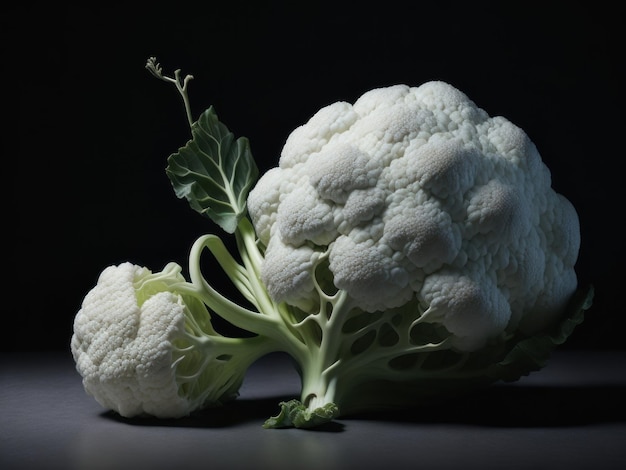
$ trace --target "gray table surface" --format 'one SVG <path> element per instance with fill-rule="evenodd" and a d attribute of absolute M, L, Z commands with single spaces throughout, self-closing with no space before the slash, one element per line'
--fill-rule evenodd
<path fill-rule="evenodd" d="M 626 352 L 557 351 L 546 368 L 512 384 L 494 386 L 474 397 L 458 400 L 443 407 L 416 412 L 345 418 L 322 430 L 263 429 L 262 422 L 277 412 L 279 400 L 298 396 L 299 378 L 284 356 L 272 355 L 261 360 L 250 369 L 238 400 L 215 413 L 177 421 L 123 420 L 104 410 L 85 392 L 69 355 L 60 353 L 0 353 L 0 469 L 17 469 L 227 469 L 249 468 L 288 469 L 401 468 L 424 469 L 609 469 L 626 467 Z"/>

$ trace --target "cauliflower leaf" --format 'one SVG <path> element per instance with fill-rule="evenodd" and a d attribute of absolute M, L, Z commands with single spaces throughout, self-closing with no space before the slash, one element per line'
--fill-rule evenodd
<path fill-rule="evenodd" d="M 248 139 L 244 137 L 235 138 L 224 124 L 220 122 L 213 107 L 209 107 L 192 125 L 191 130 L 193 138 L 183 147 L 169 157 L 166 172 L 178 197 L 186 199 L 194 210 L 210 218 L 228 233 L 234 233 L 238 223 L 246 212 L 246 199 L 248 193 L 258 178 L 258 169 L 251 153 Z"/>

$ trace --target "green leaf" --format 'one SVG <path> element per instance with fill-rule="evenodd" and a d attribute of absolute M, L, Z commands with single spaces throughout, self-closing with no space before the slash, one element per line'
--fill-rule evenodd
<path fill-rule="evenodd" d="M 166 172 L 172 184 L 177 197 L 187 199 L 191 207 L 201 214 L 207 216 L 228 233 L 234 233 L 241 218 L 245 215 L 247 197 L 258 176 L 258 169 L 252 156 L 247 138 L 241 137 L 235 140 L 233 135 L 224 124 L 219 121 L 214 109 L 210 106 L 192 126 L 192 139 L 183 147 L 169 157 Z"/>
<path fill-rule="evenodd" d="M 312 428 L 332 421 L 339 413 L 338 407 L 333 403 L 328 403 L 321 407 L 309 411 L 299 400 L 293 399 L 286 402 L 280 402 L 281 410 L 277 416 L 272 417 L 265 421 L 263 428 L 286 428 L 290 427 L 303 428 Z"/>
<path fill-rule="evenodd" d="M 584 319 L 584 312 L 591 307 L 594 293 L 593 285 L 577 290 L 573 296 L 565 313 L 564 319 L 558 324 L 552 332 L 531 337 L 519 341 L 508 353 L 503 359 L 489 369 L 488 375 L 496 380 L 515 381 L 531 372 L 539 370 L 545 366 L 555 348 L 564 343 L 574 330 Z"/>

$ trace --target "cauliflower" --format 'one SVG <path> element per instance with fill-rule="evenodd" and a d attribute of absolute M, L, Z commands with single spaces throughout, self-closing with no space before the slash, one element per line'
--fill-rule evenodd
<path fill-rule="evenodd" d="M 346 292 L 354 307 L 367 312 L 386 311 L 416 300 L 413 321 L 442 324 L 452 335 L 450 345 L 460 351 L 475 351 L 508 330 L 534 334 L 555 322 L 578 284 L 574 268 L 580 244 L 578 215 L 569 201 L 551 189 L 550 175 L 533 143 L 521 129 L 502 117 L 491 118 L 456 88 L 442 82 L 430 82 L 414 88 L 402 85 L 368 91 L 352 105 L 342 102 L 326 106 L 288 137 L 277 168 L 263 176 L 248 197 L 248 208 L 261 242 L 267 246 L 261 274 L 273 299 L 298 305 L 315 298 L 315 259 L 327 256 L 329 273 L 336 287 Z"/>
<path fill-rule="evenodd" d="M 191 126 L 192 139 L 169 157 L 166 171 L 177 195 L 234 237 L 239 256 L 235 259 L 217 235 L 203 235 L 193 244 L 189 257 L 189 281 L 185 280 L 178 265 L 170 262 L 160 274 L 129 263 L 107 268 L 77 313 L 71 347 L 86 390 L 103 405 L 125 416 L 177 417 L 234 399 L 250 364 L 271 351 L 285 352 L 293 358 L 302 381 L 301 397 L 280 403 L 280 412 L 266 421 L 264 427 L 313 427 L 356 412 L 424 404 L 501 380 L 513 381 L 545 365 L 552 350 L 566 340 L 591 304 L 593 287 L 579 287 L 574 267 L 580 247 L 579 220 L 571 203 L 552 189 L 550 173 L 527 134 L 503 117 L 491 117 L 452 85 L 434 81 L 415 87 L 399 85 L 368 91 L 352 104 L 340 102 L 322 108 L 288 137 L 277 165 L 259 178 L 246 138 L 235 139 L 210 107 Z M 242 296 L 234 301 L 215 290 L 203 275 L 205 249 Z M 165 77 L 153 57 L 146 66 L 157 78 L 176 84 L 187 106 L 186 86 L 191 76 Z M 250 334 L 225 336 L 211 326 L 214 315 Z"/>
<path fill-rule="evenodd" d="M 225 338 L 214 331 L 204 304 L 193 296 L 193 292 L 185 288 L 180 266 L 171 262 L 159 273 L 153 273 L 146 268 L 126 262 L 118 266 L 110 266 L 102 272 L 95 287 L 87 294 L 74 321 L 74 333 L 71 340 L 71 351 L 86 392 L 93 396 L 103 407 L 113 410 L 125 417 L 150 416 L 161 418 L 177 418 L 185 416 L 196 410 L 221 404 L 235 398 L 248 366 L 265 352 L 261 345 L 246 347 L 245 342 L 258 343 L 256 339 L 242 339 Z"/>

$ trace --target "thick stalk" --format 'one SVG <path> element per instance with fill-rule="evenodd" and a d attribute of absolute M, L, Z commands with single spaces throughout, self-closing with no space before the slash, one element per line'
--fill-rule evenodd
<path fill-rule="evenodd" d="M 200 265 L 200 256 L 202 251 L 205 247 L 205 237 L 201 237 L 193 244 L 189 258 L 189 272 L 192 283 L 196 289 L 195 293 L 201 297 L 208 307 L 229 322 L 238 327 L 250 332 L 271 337 L 276 337 L 276 329 L 279 324 L 273 318 L 258 313 L 243 307 L 236 303 L 226 298 L 212 287 L 206 280 L 203 275 Z"/>
<path fill-rule="evenodd" d="M 248 275 L 248 282 L 253 296 L 255 300 L 254 304 L 262 314 L 270 316 L 281 326 L 280 331 L 285 351 L 293 357 L 299 363 L 303 362 L 308 353 L 305 343 L 298 330 L 294 325 L 294 320 L 285 304 L 275 302 L 270 296 L 261 278 L 261 268 L 263 260 L 263 255 L 258 247 L 256 233 L 249 219 L 245 217 L 239 221 L 236 233 L 238 249 L 245 269 Z"/>
<path fill-rule="evenodd" d="M 308 354 L 303 368 L 301 402 L 310 410 L 322 407 L 327 404 L 335 402 L 336 383 L 338 377 L 336 368 L 339 364 L 338 351 L 341 345 L 341 328 L 345 320 L 345 317 L 352 308 L 346 291 L 341 291 L 333 296 L 319 295 L 326 300 L 321 305 L 320 311 L 315 318 L 322 332 L 321 340 L 319 345 L 309 345 Z"/>
<path fill-rule="evenodd" d="M 279 317 L 277 305 L 270 297 L 265 287 L 260 278 L 260 274 L 263 257 L 259 250 L 256 241 L 256 234 L 249 220 L 244 216 L 239 223 L 236 232 L 237 246 L 247 275 L 250 288 L 255 305 L 259 310 L 263 314 L 274 317 Z"/>
<path fill-rule="evenodd" d="M 210 309 L 235 326 L 250 332 L 270 338 L 280 345 L 280 349 L 290 354 L 298 361 L 302 361 L 306 350 L 304 346 L 292 333 L 293 325 L 286 321 L 281 311 L 281 306 L 271 299 L 260 279 L 260 266 L 263 258 L 256 244 L 256 235 L 249 221 L 244 218 L 237 229 L 238 246 L 244 266 L 240 265 L 217 244 L 213 236 L 205 236 L 198 238 L 192 247 L 189 259 L 189 271 L 192 282 L 202 299 Z M 209 284 L 204 277 L 200 265 L 200 258 L 204 248 L 209 248 L 217 257 L 220 264 L 238 289 L 259 311 L 254 311 L 244 307 L 226 298 Z"/>

